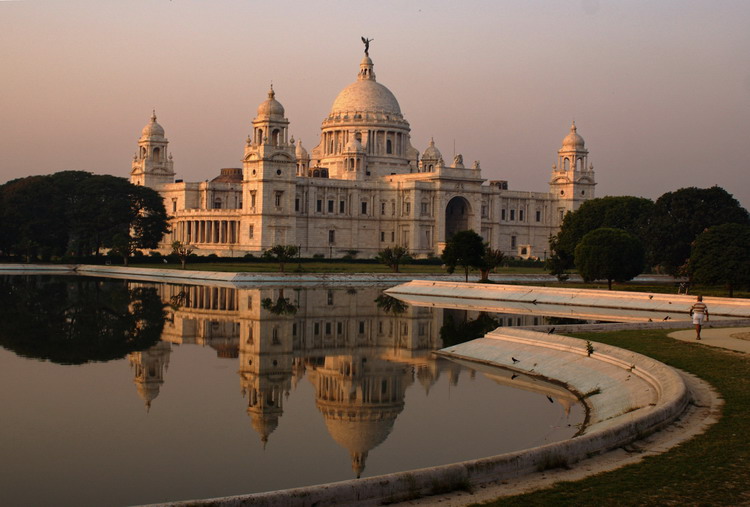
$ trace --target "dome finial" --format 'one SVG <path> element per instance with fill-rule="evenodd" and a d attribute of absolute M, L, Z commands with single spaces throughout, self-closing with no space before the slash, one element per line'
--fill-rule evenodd
<path fill-rule="evenodd" d="M 275 98 L 275 93 L 274 91 L 272 82 L 271 81 L 270 88 L 270 89 L 268 93 L 268 98 L 271 99 Z"/>
<path fill-rule="evenodd" d="M 576 133 L 577 129 L 575 122 L 575 120 L 573 119 L 571 127 L 571 131 L 572 133 Z"/>
<path fill-rule="evenodd" d="M 152 111 L 151 121 L 154 122 L 156 122 L 157 116 L 156 118 L 155 108 L 153 108 Z"/>

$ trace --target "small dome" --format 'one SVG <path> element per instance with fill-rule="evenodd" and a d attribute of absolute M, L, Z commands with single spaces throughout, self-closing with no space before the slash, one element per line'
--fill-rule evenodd
<path fill-rule="evenodd" d="M 442 158 L 440 151 L 436 147 L 433 139 L 431 138 L 429 145 L 425 150 L 422 155 L 422 159 L 433 160 L 438 160 Z"/>
<path fill-rule="evenodd" d="M 577 129 L 574 121 L 572 122 L 570 133 L 563 139 L 562 146 L 562 150 L 585 150 L 585 143 L 582 137 L 577 134 Z"/>
<path fill-rule="evenodd" d="M 268 93 L 268 98 L 258 107 L 257 114 L 258 117 L 270 117 L 274 116 L 283 118 L 285 113 L 284 108 L 275 98 L 275 94 L 272 85 Z"/>
<path fill-rule="evenodd" d="M 160 124 L 156 122 L 157 117 L 154 111 L 151 117 L 151 121 L 142 129 L 142 138 L 152 138 L 156 137 L 160 138 L 164 138 L 164 129 Z"/>
<path fill-rule="evenodd" d="M 295 150 L 295 153 L 296 159 L 301 160 L 305 160 L 309 159 L 309 155 L 307 151 L 302 145 L 301 140 L 298 140 Z"/>
<path fill-rule="evenodd" d="M 346 153 L 357 153 L 364 152 L 364 149 L 360 141 L 356 138 L 356 134 L 352 131 L 349 135 L 349 139 L 343 151 Z"/>

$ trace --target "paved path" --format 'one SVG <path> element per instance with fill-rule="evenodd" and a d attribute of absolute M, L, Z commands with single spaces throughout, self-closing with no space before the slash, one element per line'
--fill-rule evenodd
<path fill-rule="evenodd" d="M 669 337 L 683 341 L 699 343 L 705 345 L 712 346 L 745 353 L 750 353 L 750 327 L 718 328 L 711 328 L 704 326 L 701 333 L 701 341 L 696 341 L 696 334 L 694 329 L 677 331 L 669 334 Z"/>

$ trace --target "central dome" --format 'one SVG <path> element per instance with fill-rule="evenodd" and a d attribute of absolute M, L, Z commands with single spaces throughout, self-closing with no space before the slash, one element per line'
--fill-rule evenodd
<path fill-rule="evenodd" d="M 372 71 L 373 65 L 372 60 L 366 55 L 360 64 L 358 80 L 343 89 L 336 98 L 331 109 L 331 115 L 351 113 L 380 113 L 401 115 L 401 110 L 397 100 L 391 91 L 384 86 L 376 82 L 375 77 Z"/>
<path fill-rule="evenodd" d="M 342 90 L 338 95 L 334 102 L 331 110 L 331 114 L 343 113 L 358 113 L 367 112 L 380 113 L 401 114 L 400 106 L 393 93 L 384 86 L 374 81 L 366 80 L 362 80 L 353 83 Z"/>

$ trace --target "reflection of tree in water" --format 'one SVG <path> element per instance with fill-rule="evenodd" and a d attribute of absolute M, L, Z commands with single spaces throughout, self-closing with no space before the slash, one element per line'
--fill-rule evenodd
<path fill-rule="evenodd" d="M 386 313 L 390 313 L 394 315 L 398 315 L 404 313 L 408 309 L 408 305 L 404 302 L 398 299 L 383 293 L 374 300 L 378 308 L 382 309 Z"/>
<path fill-rule="evenodd" d="M 495 318 L 484 312 L 480 313 L 477 318 L 469 321 L 467 312 L 462 310 L 444 310 L 444 323 L 440 330 L 440 336 L 443 342 L 443 346 L 446 347 L 475 339 L 481 337 L 500 326 L 500 322 Z"/>
<path fill-rule="evenodd" d="M 178 310 L 184 306 L 189 305 L 190 299 L 189 291 L 184 287 L 177 293 L 170 297 L 170 302 L 169 306 L 174 310 Z"/>
<path fill-rule="evenodd" d="M 582 324 L 586 324 L 591 321 L 580 319 L 571 318 L 565 317 L 559 317 L 549 316 L 545 317 L 546 323 L 550 325 L 565 325 Z"/>
<path fill-rule="evenodd" d="M 276 315 L 295 315 L 299 307 L 290 302 L 288 298 L 286 298 L 282 295 L 274 302 L 272 298 L 266 298 L 261 301 L 261 307 Z"/>
<path fill-rule="evenodd" d="M 0 333 L 0 345 L 22 356 L 43 359 L 62 364 L 80 364 L 93 361 L 107 361 L 125 357 L 128 353 L 151 347 L 159 341 L 164 324 L 164 306 L 155 288 L 138 287 L 130 289 L 125 281 L 35 276 L 0 277 L 0 318 L 3 323 Z"/>

